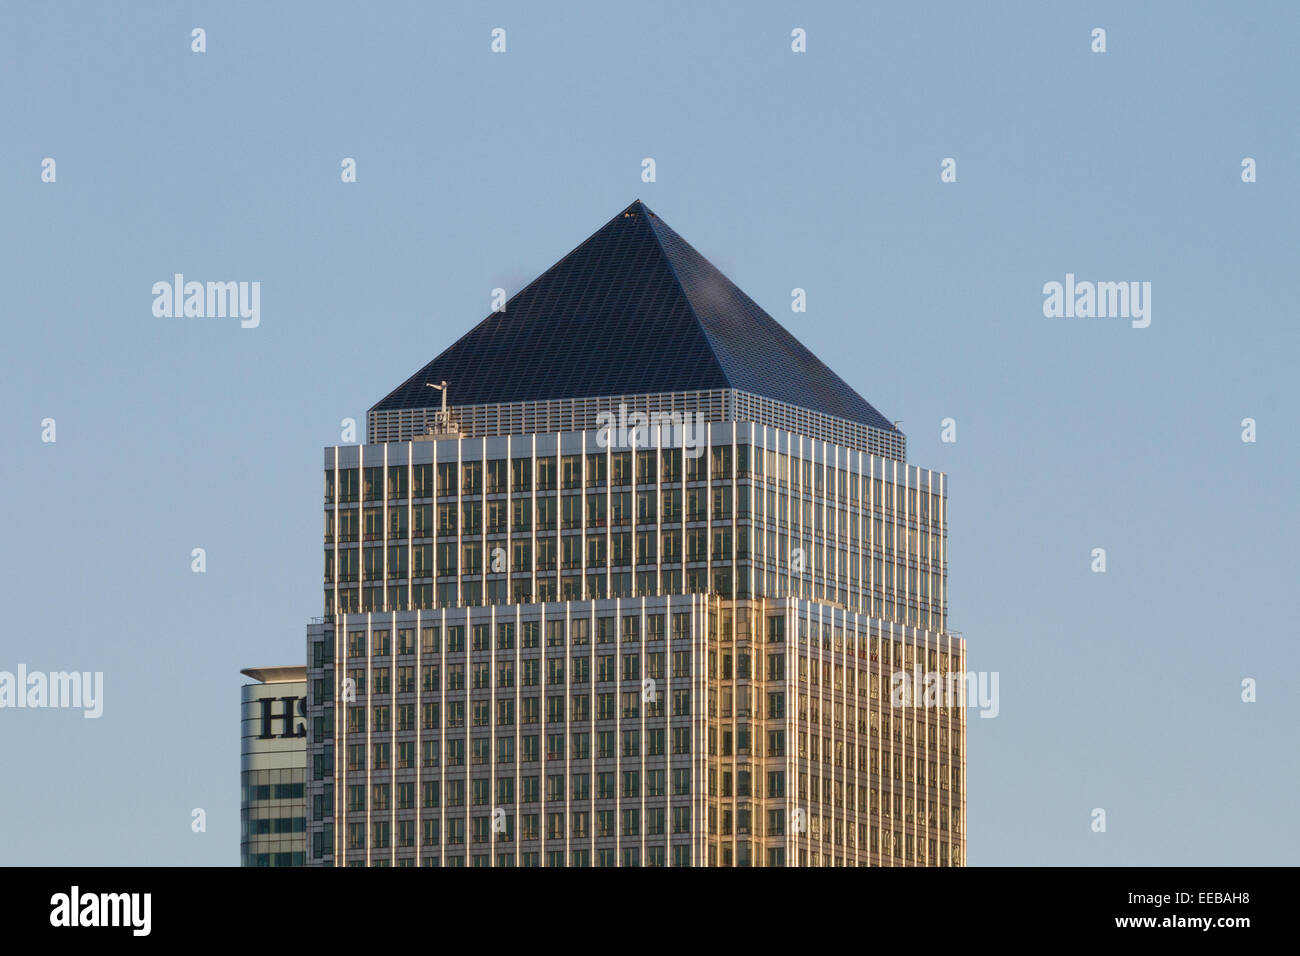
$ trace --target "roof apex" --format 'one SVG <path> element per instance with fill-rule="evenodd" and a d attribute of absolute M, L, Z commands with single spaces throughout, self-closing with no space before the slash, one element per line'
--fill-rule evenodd
<path fill-rule="evenodd" d="M 373 407 L 372 411 L 433 406 L 426 383 L 448 381 L 448 406 L 720 389 L 741 390 L 891 432 L 895 427 L 672 229 L 638 198 Z"/>

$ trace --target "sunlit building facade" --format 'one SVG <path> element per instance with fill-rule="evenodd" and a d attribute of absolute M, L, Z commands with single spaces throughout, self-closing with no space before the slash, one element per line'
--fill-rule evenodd
<path fill-rule="evenodd" d="M 965 854 L 965 714 L 955 702 L 903 707 L 890 697 L 892 674 L 964 672 L 964 642 L 946 627 L 946 476 L 907 464 L 904 436 L 638 201 L 369 411 L 367 444 L 324 451 L 324 613 L 308 627 L 308 863 L 317 865 L 568 866 L 962 865 Z"/>
<path fill-rule="evenodd" d="M 306 866 L 306 741 L 306 668 L 301 665 L 247 668 L 240 672 L 251 681 L 241 687 L 241 866 L 256 867 Z"/>

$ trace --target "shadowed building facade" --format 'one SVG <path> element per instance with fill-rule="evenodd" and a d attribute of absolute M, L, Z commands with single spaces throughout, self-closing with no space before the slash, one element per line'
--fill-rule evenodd
<path fill-rule="evenodd" d="M 318 865 L 548 866 L 961 865 L 965 849 L 965 713 L 953 700 L 893 707 L 891 675 L 964 672 L 964 642 L 946 627 L 946 476 L 907 464 L 904 435 L 641 203 L 635 202 L 370 410 L 366 444 L 325 449 L 324 614 L 308 626 L 308 863 Z"/>

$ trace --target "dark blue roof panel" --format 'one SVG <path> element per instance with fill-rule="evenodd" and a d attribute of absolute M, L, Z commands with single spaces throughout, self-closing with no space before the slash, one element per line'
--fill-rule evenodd
<path fill-rule="evenodd" d="M 438 403 L 437 394 L 425 385 L 446 380 L 452 406 L 732 388 L 891 431 L 889 422 L 643 204 L 638 200 L 508 301 L 504 311 L 492 314 L 377 404 L 373 410 L 428 407 Z"/>

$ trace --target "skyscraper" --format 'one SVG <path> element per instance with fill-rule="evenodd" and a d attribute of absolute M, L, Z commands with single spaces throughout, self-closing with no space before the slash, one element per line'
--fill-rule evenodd
<path fill-rule="evenodd" d="M 310 865 L 961 865 L 965 858 L 964 711 L 952 698 L 897 692 L 896 677 L 964 673 L 964 641 L 946 628 L 946 486 L 943 474 L 907 464 L 904 435 L 638 200 L 369 410 L 367 444 L 325 449 L 324 609 L 308 629 Z"/>
<path fill-rule="evenodd" d="M 267 867 L 304 866 L 306 859 L 306 730 L 305 721 L 306 669 L 301 665 L 247 668 L 240 672 L 254 681 L 241 687 L 241 866 Z"/>

